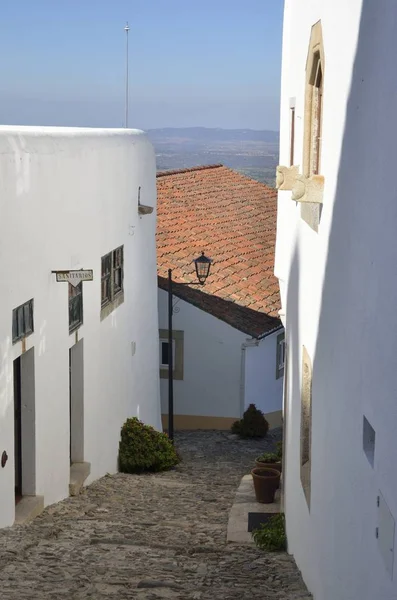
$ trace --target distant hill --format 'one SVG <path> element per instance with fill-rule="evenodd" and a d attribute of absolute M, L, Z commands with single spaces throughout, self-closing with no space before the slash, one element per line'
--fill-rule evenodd
<path fill-rule="evenodd" d="M 264 142 L 274 144 L 278 144 L 279 140 L 279 132 L 266 130 L 236 129 L 209 128 L 201 127 L 189 127 L 187 128 L 170 128 L 152 129 L 147 131 L 149 137 L 154 141 L 160 142 L 168 140 L 181 141 L 185 140 L 194 141 L 201 143 L 222 142 L 253 141 Z"/>
<path fill-rule="evenodd" d="M 152 129 L 147 132 L 155 148 L 157 165 L 158 170 L 172 170 L 204 165 L 221 163 L 243 173 L 252 178 L 272 186 L 275 184 L 276 167 L 278 163 L 279 132 L 244 129 L 229 129 L 193 127 L 188 128 L 174 128 Z"/>

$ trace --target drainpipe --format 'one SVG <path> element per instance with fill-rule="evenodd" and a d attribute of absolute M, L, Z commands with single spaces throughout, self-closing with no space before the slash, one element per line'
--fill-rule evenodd
<path fill-rule="evenodd" d="M 246 348 L 250 347 L 254 347 L 259 345 L 259 340 L 254 338 L 249 339 L 241 345 L 241 366 L 240 389 L 240 418 L 243 414 L 245 409 L 245 372 L 246 352 Z"/>

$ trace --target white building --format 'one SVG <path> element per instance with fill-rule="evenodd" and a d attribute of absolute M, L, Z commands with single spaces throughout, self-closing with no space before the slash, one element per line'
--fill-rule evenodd
<path fill-rule="evenodd" d="M 2 127 L 0 131 L 0 280 L 1 300 L 0 323 L 0 527 L 11 525 L 14 521 L 62 499 L 75 492 L 84 479 L 87 483 L 107 473 L 116 471 L 120 428 L 127 417 L 136 416 L 160 429 L 158 361 L 157 291 L 155 245 L 155 214 L 156 190 L 154 151 L 142 132 L 130 130 L 112 130 Z M 93 270 L 93 279 L 73 288 L 66 280 L 58 282 L 53 270 Z"/>
<path fill-rule="evenodd" d="M 393 2 L 371 2 L 367 0 L 285 0 L 282 76 L 278 223 L 275 274 L 279 278 L 287 347 L 285 408 L 285 505 L 288 545 L 315 600 L 391 600 L 397 598 L 397 570 L 395 532 L 397 512 L 397 408 L 396 332 L 393 317 L 397 301 L 397 285 L 394 275 L 397 258 L 396 228 L 397 218 L 395 183 L 395 111 L 397 76 L 389 61 L 393 61 L 397 42 L 397 5 Z"/>
<path fill-rule="evenodd" d="M 168 404 L 168 268 L 173 269 L 174 293 L 173 335 L 174 339 L 174 424 L 176 429 L 229 429 L 232 423 L 239 418 L 251 402 L 265 413 L 271 427 L 281 426 L 281 418 L 284 360 L 284 329 L 278 317 L 279 303 L 278 284 L 273 274 L 276 227 L 277 196 L 276 191 L 220 165 L 157 174 L 158 199 L 157 246 L 159 281 L 159 317 L 161 397 L 163 424 L 167 426 Z M 202 250 L 214 260 L 205 286 L 177 284 L 196 281 L 193 259 L 200 255 Z"/>

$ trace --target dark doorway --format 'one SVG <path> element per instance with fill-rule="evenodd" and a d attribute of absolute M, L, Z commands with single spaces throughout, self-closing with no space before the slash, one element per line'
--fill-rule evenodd
<path fill-rule="evenodd" d="M 15 359 L 13 364 L 14 396 L 14 430 L 15 494 L 17 504 L 22 496 L 34 496 L 36 492 L 36 457 L 35 434 L 35 385 L 34 362 L 34 347 Z"/>
<path fill-rule="evenodd" d="M 83 363 L 84 357 L 84 340 L 82 339 L 71 347 L 69 351 L 69 406 L 70 428 L 70 439 L 69 448 L 70 464 L 84 462 L 84 367 Z"/>
<path fill-rule="evenodd" d="M 13 362 L 14 390 L 14 446 L 15 468 L 15 498 L 17 504 L 22 496 L 22 413 L 21 390 L 21 358 L 19 357 Z"/>
<path fill-rule="evenodd" d="M 70 426 L 69 445 L 69 460 L 71 466 L 72 464 L 72 356 L 71 349 L 69 349 L 69 422 Z"/>

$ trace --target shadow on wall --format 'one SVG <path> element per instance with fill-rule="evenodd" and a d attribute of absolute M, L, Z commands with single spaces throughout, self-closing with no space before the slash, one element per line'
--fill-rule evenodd
<path fill-rule="evenodd" d="M 291 500 L 291 511 L 294 511 L 294 495 L 299 484 L 299 477 L 293 476 L 300 473 L 300 452 L 295 450 L 300 448 L 299 426 L 300 420 L 300 367 L 301 345 L 299 334 L 299 303 L 300 283 L 299 250 L 296 243 L 292 257 L 288 281 L 287 300 L 287 312 L 288 352 L 287 379 L 285 389 L 285 408 L 287 419 L 285 432 L 286 440 L 284 444 L 285 452 L 285 470 L 284 474 L 287 527 L 288 531 L 289 500 Z"/>
<path fill-rule="evenodd" d="M 377 489 L 384 490 L 396 518 L 397 492 L 392 463 L 396 451 L 397 411 L 395 407 L 397 387 L 397 332 L 393 325 L 397 302 L 396 266 L 397 261 L 397 185 L 394 176 L 396 169 L 396 133 L 397 73 L 394 67 L 397 38 L 397 10 L 394 2 L 382 3 L 382 9 L 370 0 L 363 0 L 358 42 L 348 100 L 326 264 L 313 369 L 313 419 L 312 472 L 313 476 L 311 501 L 313 521 L 310 532 L 300 531 L 303 543 L 308 535 L 314 543 L 307 553 L 318 560 L 316 595 L 320 598 L 344 597 L 368 599 L 378 597 L 391 598 L 391 582 L 383 568 L 375 539 Z M 379 454 L 379 469 L 372 470 L 365 462 L 362 439 L 364 413 L 370 419 L 386 450 L 384 457 Z M 290 320 L 293 326 L 297 323 L 296 298 L 288 298 L 289 311 L 296 311 Z M 296 281 L 299 268 L 296 252 L 289 277 Z M 294 340 L 292 352 L 299 355 L 299 341 Z M 325 203 L 323 219 L 329 209 Z M 323 144 L 327 144 L 325 130 Z M 332 111 L 332 105 L 323 107 Z"/>
<path fill-rule="evenodd" d="M 215 317 L 244 332 L 253 337 L 257 337 L 265 332 L 282 325 L 279 318 L 271 316 L 265 313 L 241 306 L 231 301 L 226 300 L 205 292 L 199 286 L 193 287 L 186 285 L 179 285 L 173 282 L 173 291 L 174 295 L 211 314 Z M 158 287 L 168 292 L 168 279 L 158 276 Z"/>

